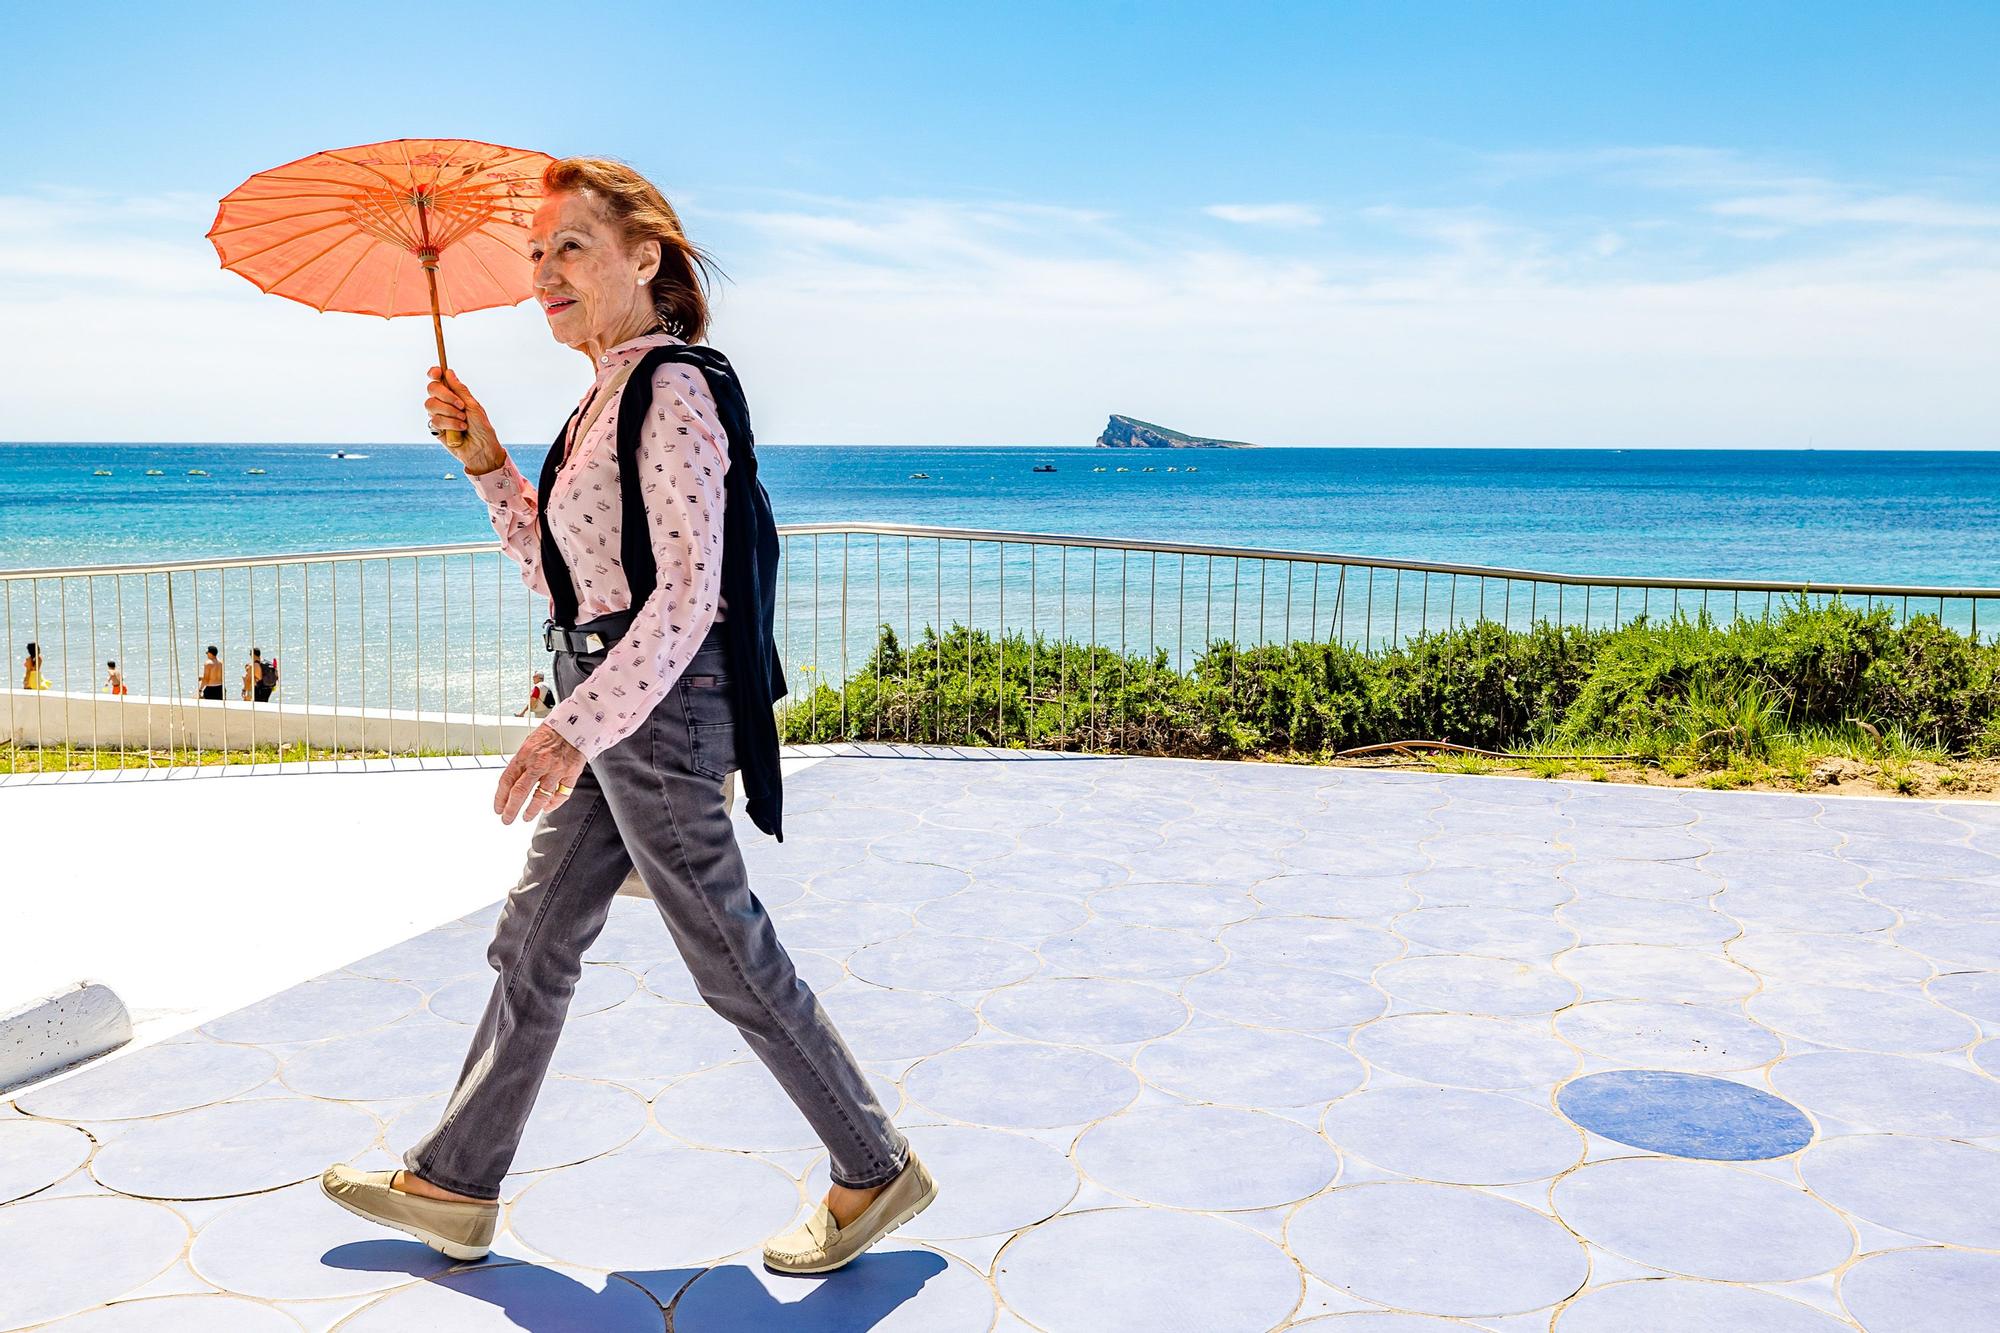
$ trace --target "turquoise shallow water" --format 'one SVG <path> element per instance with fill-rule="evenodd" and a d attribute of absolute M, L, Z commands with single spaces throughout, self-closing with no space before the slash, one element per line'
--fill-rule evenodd
<path fill-rule="evenodd" d="M 2000 454 L 1455 451 L 1305 449 L 1152 451 L 790 446 L 761 450 L 762 472 L 780 523 L 859 520 L 1356 554 L 1598 575 L 2000 586 Z M 788 541 L 780 578 L 782 651 L 793 686 L 838 679 L 865 660 L 883 622 L 914 643 L 926 624 L 1025 630 L 1137 652 L 1154 645 L 1183 671 L 1205 644 L 1339 637 L 1363 647 L 1483 615 L 1522 627 L 1538 616 L 1602 625 L 1704 601 L 1599 589 L 1592 600 L 1521 582 L 1342 574 L 1332 567 L 1196 557 L 832 537 Z M 482 710 L 524 693 L 528 671 L 547 662 L 537 630 L 546 608 L 496 556 L 300 565 L 194 576 L 16 581 L 0 606 L 13 660 L 31 637 L 45 644 L 49 677 L 88 692 L 116 656 L 136 692 L 188 693 L 207 642 L 221 643 L 231 698 L 252 644 L 283 651 L 289 699 Z M 347 446 L 367 458 L 329 459 L 330 446 L 74 445 L 0 446 L 0 570 L 490 541 L 485 509 L 448 454 L 434 446 Z M 1719 616 L 1765 609 L 1728 597 L 1710 607 Z M 1952 603 L 1947 622 L 1968 628 L 1970 604 Z M 532 477 L 541 449 L 517 460 Z"/>
<path fill-rule="evenodd" d="M 761 470 L 780 522 L 863 520 L 1198 541 L 1635 576 L 1849 579 L 1899 583 L 2000 584 L 2000 453 L 1283 449 L 1176 451 L 1069 449 L 782 446 L 760 450 Z M 491 536 L 484 511 L 449 455 L 433 445 L 345 445 L 367 459 L 331 461 L 329 446 L 63 444 L 0 446 L 0 569 L 482 540 Z M 539 447 L 516 456 L 531 477 L 544 451 Z M 1051 475 L 1030 471 L 1044 459 L 1059 466 Z"/>

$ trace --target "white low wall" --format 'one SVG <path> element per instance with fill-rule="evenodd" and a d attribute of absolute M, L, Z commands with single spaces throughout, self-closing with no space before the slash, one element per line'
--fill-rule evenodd
<path fill-rule="evenodd" d="M 541 720 L 459 712 L 296 705 L 276 699 L 261 703 L 9 689 L 0 692 L 0 743 L 57 745 L 69 740 L 77 745 L 136 750 L 176 747 L 233 748 L 305 741 L 314 747 L 406 753 L 424 748 L 470 754 L 511 754 Z"/>

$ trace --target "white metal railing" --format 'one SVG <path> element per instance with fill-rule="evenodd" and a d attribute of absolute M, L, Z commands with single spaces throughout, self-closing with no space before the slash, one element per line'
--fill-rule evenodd
<path fill-rule="evenodd" d="M 0 570 L 0 606 L 12 662 L 5 718 L 9 761 L 24 743 L 120 751 L 152 766 L 198 761 L 212 739 L 231 752 L 316 743 L 396 754 L 509 749 L 527 724 L 513 724 L 535 671 L 551 672 L 539 635 L 546 605 L 493 542 L 58 569 Z M 879 523 L 819 523 L 782 526 L 777 639 L 793 696 L 779 706 L 819 708 L 811 687 L 842 682 L 870 655 L 885 624 L 908 646 L 957 624 L 997 635 L 1053 636 L 1055 698 L 1067 694 L 1064 646 L 1085 644 L 1150 655 L 1165 652 L 1177 672 L 1212 645 L 1325 640 L 1373 652 L 1423 633 L 1485 620 L 1520 629 L 1542 622 L 1600 628 L 1700 609 L 1722 620 L 1766 616 L 1792 595 L 1890 606 L 1899 619 L 1926 613 L 1978 639 L 1982 601 L 2000 598 L 2000 589 L 1595 576 L 1315 552 Z M 242 673 L 253 646 L 279 661 L 279 686 L 267 702 L 241 700 Z M 207 645 L 221 649 L 224 701 L 194 701 Z M 28 643 L 36 643 L 50 690 L 21 689 Z M 116 700 L 101 692 L 109 662 L 117 661 L 130 694 Z M 901 738 L 956 741 L 974 733 L 970 716 L 964 734 Z"/>

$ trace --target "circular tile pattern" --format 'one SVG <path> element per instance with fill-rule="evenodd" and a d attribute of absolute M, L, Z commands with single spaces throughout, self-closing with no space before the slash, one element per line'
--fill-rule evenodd
<path fill-rule="evenodd" d="M 1582 1049 L 1601 1058 L 1636 1067 L 1699 1073 L 1711 1073 L 1758 1068 L 1781 1055 L 1784 1045 L 1774 1033 L 1744 1017 L 1739 1009 L 1720 1006 L 1670 1004 L 1648 1001 L 1614 1000 L 1585 1003 L 1564 1011 L 1554 1020 L 1561 1035 Z"/>
<path fill-rule="evenodd" d="M 978 1029 L 978 1016 L 972 1009 L 943 997 L 924 993 L 888 990 L 856 982 L 822 998 L 822 1007 L 856 1056 L 864 1060 L 913 1059 L 947 1050 L 971 1038 Z"/>
<path fill-rule="evenodd" d="M 1344 973 L 1363 978 L 1377 967 L 1400 956 L 1407 946 L 1406 941 L 1390 931 L 1352 920 L 1306 916 L 1268 916 L 1227 926 L 1216 937 L 1230 952 L 1233 964 L 1248 961 Z"/>
<path fill-rule="evenodd" d="M 968 1123 L 1027 1128 L 1061 1126 L 1091 1122 L 1126 1107 L 1138 1093 L 1138 1079 L 1126 1065 L 1089 1051 L 1016 1042 L 978 1042 L 921 1060 L 901 1080 L 908 1098 L 945 1116 Z"/>
<path fill-rule="evenodd" d="M 931 991 L 986 990 L 1022 980 L 1038 971 L 1041 963 L 1034 953 L 1017 945 L 992 939 L 921 932 L 858 949 L 848 960 L 849 971 L 863 980 L 885 987 Z"/>
<path fill-rule="evenodd" d="M 199 1031 L 219 1041 L 259 1045 L 318 1040 L 376 1029 L 409 1015 L 424 1003 L 423 992 L 402 982 L 356 978 L 333 978 L 305 982 L 257 1003 L 203 1025 Z"/>
<path fill-rule="evenodd" d="M 448 925 L 411 938 L 347 966 L 345 971 L 369 978 L 434 984 L 440 981 L 491 970 L 487 955 L 492 943 L 491 931 Z"/>
<path fill-rule="evenodd" d="M 989 1024 L 1009 1034 L 1033 1040 L 1076 1045 L 1133 1043 L 1163 1036 L 1182 1026 L 1188 1016 L 1187 1007 L 1179 998 L 1163 990 L 1139 982 L 1083 978 L 1034 979 L 990 993 L 978 1010 Z"/>
<path fill-rule="evenodd" d="M 1291 1120 L 1248 1110 L 1195 1106 L 1153 1106 L 1129 1110 L 1096 1123 L 1083 1133 L 1073 1151 L 1079 1166 L 1089 1177 L 1115 1191 L 1141 1201 L 1176 1208 L 1219 1211 L 1275 1207 L 1308 1197 L 1333 1182 L 1340 1170 L 1340 1156 L 1319 1134 Z"/>
<path fill-rule="evenodd" d="M 1346 1153 L 1360 1157 L 1392 1173 L 1440 1183 L 1474 1185 L 1506 1185 L 1550 1178 L 1583 1160 L 1585 1137 L 1573 1126 L 1540 1106 L 1496 1093 L 1420 1086 L 1391 1086 L 1360 1092 L 1329 1106 L 1322 1120 L 1322 1133 Z"/>
<path fill-rule="evenodd" d="M 566 1014 L 572 1018 L 598 1012 L 620 1003 L 630 996 L 638 984 L 638 977 L 620 966 L 592 963 L 583 968 Z M 431 996 L 427 1004 L 433 1014 L 455 1023 L 478 1024 L 495 986 L 494 977 L 474 975 L 449 983 Z"/>
<path fill-rule="evenodd" d="M 1575 1001 L 1578 988 L 1569 980 L 1543 966 L 1500 959 L 1457 955 L 1438 955 L 1403 959 L 1377 970 L 1376 982 L 1404 1004 L 1436 1011 L 1504 1017 L 1551 1013 Z"/>
<path fill-rule="evenodd" d="M 188 1329 L 200 1329 L 202 1333 L 298 1333 L 302 1326 L 288 1314 L 257 1302 L 224 1295 L 188 1294 L 124 1301 L 44 1326 L 50 1333 L 180 1333 Z"/>
<path fill-rule="evenodd" d="M 1853 1253 L 1854 1237 L 1838 1214 L 1793 1185 L 1751 1171 L 1714 1162 L 1643 1158 L 1616 1158 L 1589 1163 L 1558 1181 L 1552 1194 L 1556 1211 L 1577 1233 L 1628 1259 L 1673 1273 L 1736 1282 L 1783 1282 L 1811 1277 L 1837 1268 Z"/>
<path fill-rule="evenodd" d="M 1716 954 L 1678 947 L 1612 944 L 1584 946 L 1571 950 L 1556 961 L 1556 967 L 1580 986 L 1583 999 L 1635 999 L 1684 1004 L 1713 1004 L 1741 1000 L 1759 987 L 1756 974 Z"/>
<path fill-rule="evenodd" d="M 1547 1087 L 1569 1077 L 1581 1063 L 1576 1051 L 1540 1027 L 1512 1021 L 1456 1014 L 1416 1014 L 1391 1017 L 1359 1029 L 1353 1036 L 1353 1048 L 1364 1060 L 1408 1077 L 1445 1086 L 1498 1090 Z"/>
<path fill-rule="evenodd" d="M 1196 977 L 1185 985 L 1183 992 L 1189 1002 L 1207 1014 L 1244 1024 L 1301 1031 L 1319 1031 L 1350 1027 L 1381 1015 L 1386 1006 L 1386 996 L 1366 979 L 1340 973 L 1289 967 L 1278 964 L 1242 962 Z"/>
<path fill-rule="evenodd" d="M 1849 1314 L 1871 1333 L 1936 1333 L 1940 1330 L 1969 1330 L 1990 1325 L 1993 1311 L 2000 1306 L 2000 1256 L 1932 1248 L 1897 1250 L 1868 1255 L 1842 1275 L 1838 1292 Z"/>
<path fill-rule="evenodd" d="M 93 1146 L 88 1134 L 76 1127 L 26 1119 L 0 1119 L 0 1205 L 31 1195 L 70 1175 L 88 1159 Z"/>
<path fill-rule="evenodd" d="M 380 1126 L 374 1116 L 350 1105 L 299 1098 L 271 1098 L 218 1104 L 138 1123 L 98 1150 L 90 1169 L 100 1183 L 121 1193 L 146 1198 L 194 1200 L 226 1197 L 265 1190 L 318 1176 L 330 1162 L 346 1161 L 361 1154 L 374 1142 Z"/>
<path fill-rule="evenodd" d="M 1251 893 L 1270 910 L 1288 914 L 1380 920 L 1417 906 L 1419 897 L 1397 881 L 1347 879 L 1336 875 L 1316 874 L 1289 874 L 1260 881 L 1252 886 Z"/>
<path fill-rule="evenodd" d="M 1848 1129 L 1955 1138 L 1978 1138 L 2000 1135 L 2000 1083 L 1965 1069 L 1918 1058 L 1841 1052 L 1815 1052 L 1784 1059 L 1771 1068 L 1770 1081 L 1777 1093 L 1820 1116 L 1842 1120 Z"/>
<path fill-rule="evenodd" d="M 1028 947 L 1046 938 L 1077 929 L 1091 919 L 1089 910 L 1080 899 L 1051 892 L 991 887 L 983 876 L 973 890 L 924 903 L 914 910 L 917 923 L 929 930 L 949 934 L 1005 939 Z"/>
<path fill-rule="evenodd" d="M 1345 1048 L 1324 1039 L 1301 1033 L 1221 1023 L 1206 1027 L 1185 1029 L 1139 1050 L 1132 1063 L 1151 1084 L 1190 1100 L 1250 1108 L 1314 1105 L 1343 1095 L 1362 1085 L 1367 1068 Z"/>
<path fill-rule="evenodd" d="M 1753 1160 L 1783 1156 L 1809 1144 L 1813 1133 L 1811 1121 L 1795 1107 L 1767 1092 L 1722 1079 L 1671 1071 L 1619 1070 L 1585 1076 L 1562 1086 L 1557 1095 L 1558 1108 L 1576 1124 L 1614 1141 L 1677 1157 L 1727 1161 Z"/>
<path fill-rule="evenodd" d="M 847 950 L 897 939 L 913 930 L 914 920 L 908 908 L 872 903 L 850 903 L 809 895 L 797 903 L 771 912 L 780 941 L 789 949 Z"/>
<path fill-rule="evenodd" d="M 1731 942 L 1727 947 L 1732 960 L 1763 975 L 1767 982 L 1797 982 L 1811 984 L 1894 988 L 1919 986 L 1933 974 L 1933 964 L 1924 956 L 1890 942 L 1884 935 L 1778 934 L 1761 933 Z"/>
<path fill-rule="evenodd" d="M 769 1152 L 820 1147 L 821 1139 L 761 1062 L 747 1060 L 688 1076 L 660 1092 L 653 1102 L 653 1117 L 663 1129 L 699 1147 L 740 1152 Z M 892 1116 L 901 1105 L 901 1093 L 894 1084 L 878 1077 L 869 1081 L 878 1103 Z"/>
<path fill-rule="evenodd" d="M 455 1261 L 328 1202 L 316 1179 L 248 1198 L 223 1210 L 202 1226 L 190 1251 L 190 1263 L 198 1277 L 227 1291 L 268 1300 L 307 1300 L 367 1295 L 450 1270 Z"/>
<path fill-rule="evenodd" d="M 98 1197 L 71 1197 L 15 1203 L 0 1210 L 0 1252 L 11 1275 L 34 1274 L 34 1280 L 0 1282 L 0 1328 L 12 1329 L 87 1310 L 137 1289 L 176 1262 L 188 1240 L 189 1227 L 175 1212 L 163 1206 L 134 1199 Z"/>
<path fill-rule="evenodd" d="M 637 1271 L 679 1268 L 713 1262 L 741 1250 L 784 1228 L 799 1211 L 798 1182 L 770 1163 L 734 1152 L 710 1152 L 675 1147 L 662 1140 L 662 1147 L 633 1148 L 542 1177 L 516 1197 L 509 1212 L 510 1228 L 524 1243 L 561 1261 L 597 1269 Z M 699 1201 L 699 1206 L 673 1206 L 673 1200 Z"/>
<path fill-rule="evenodd" d="M 1630 1333 L 1634 1330 L 1705 1329 L 1755 1330 L 1759 1333 L 1852 1333 L 1850 1325 L 1799 1302 L 1754 1289 L 1680 1279 L 1657 1279 L 1621 1282 L 1588 1290 L 1565 1306 L 1555 1325 L 1555 1333 Z"/>
<path fill-rule="evenodd" d="M 1092 921 L 1079 929 L 1045 941 L 1038 950 L 1049 974 L 1171 981 L 1177 984 L 1184 978 L 1209 970 L 1226 961 L 1226 950 L 1213 940 L 1184 931 Z"/>
<path fill-rule="evenodd" d="M 1548 1216 L 1498 1196 L 1471 1189 L 1424 1183 L 1386 1182 L 1338 1188 L 1302 1205 L 1285 1228 L 1289 1247 L 1312 1274 L 1359 1297 L 1403 1310 L 1439 1315 L 1498 1317 L 1543 1309 L 1570 1295 L 1585 1281 L 1588 1265 L 1583 1245 Z"/>
<path fill-rule="evenodd" d="M 842 1282 L 807 1281 L 766 1270 L 759 1252 L 699 1274 L 674 1304 L 674 1328 L 681 1333 L 761 1333 L 775 1329 L 852 1330 L 886 1333 L 935 1333 L 940 1330 L 990 1328 L 995 1315 L 995 1299 L 985 1279 L 960 1260 L 902 1241 L 907 1225 L 841 1269 Z"/>
<path fill-rule="evenodd" d="M 1959 972 L 1937 976 L 1925 988 L 1931 999 L 1975 1019 L 2000 1025 L 2000 972 Z"/>
<path fill-rule="evenodd" d="M 1857 1135 L 1828 1139 L 1814 1145 L 1800 1160 L 1802 1180 L 1824 1200 L 1868 1221 L 1927 1240 L 1979 1249 L 2000 1250 L 2000 1152 L 1952 1141 L 1896 1135 Z"/>
<path fill-rule="evenodd" d="M 451 1089 L 463 1067 L 472 1029 L 432 1016 L 418 1016 L 378 1031 L 336 1038 L 299 1048 L 285 1056 L 282 1071 L 284 1085 L 307 1096 L 337 1100 L 374 1101 L 426 1095 Z"/>
<path fill-rule="evenodd" d="M 1697 868 L 1694 862 L 1644 862 L 1580 859 L 1557 873 L 1580 894 L 1660 900 L 1689 901 L 1703 900 L 1725 889 L 1722 880 Z"/>
<path fill-rule="evenodd" d="M 739 1031 L 706 1008 L 634 999 L 609 1010 L 567 1022 L 552 1059 L 552 1070 L 587 1078 L 640 1079 L 677 1077 L 750 1055 L 749 1048 Z"/>
<path fill-rule="evenodd" d="M 1684 946 L 1714 948 L 1741 934 L 1741 924 L 1700 902 L 1592 896 L 1569 901 L 1557 913 L 1558 919 L 1578 933 L 1583 944 L 1631 943 L 1642 944 L 1673 938 Z"/>
<path fill-rule="evenodd" d="M 1575 889 L 1549 869 L 1498 869 L 1449 864 L 1411 876 L 1407 882 L 1426 908 L 1450 906 L 1511 909 L 1542 913 L 1573 900 Z M 1378 914 L 1384 917 L 1396 914 L 1393 908 Z"/>
<path fill-rule="evenodd" d="M 1065 1151 L 1024 1134 L 971 1126 L 913 1125 L 903 1130 L 913 1149 L 937 1179 L 951 1182 L 924 1211 L 895 1231 L 893 1238 L 936 1240 L 948 1245 L 952 1239 L 999 1237 L 1047 1219 L 1069 1204 L 1079 1189 L 1077 1168 Z M 807 1197 L 824 1198 L 829 1180 L 827 1159 L 823 1155 L 806 1177 Z"/>
<path fill-rule="evenodd" d="M 994 1262 L 995 1281 L 1008 1308 L 1049 1333 L 1152 1333 L 1160 1329 L 1272 1328 L 1299 1302 L 1302 1285 L 1297 1266 L 1278 1247 L 1248 1227 L 1197 1214 L 1141 1209 L 1111 1208 L 1061 1216 L 1021 1234 L 1003 1248 Z"/>
<path fill-rule="evenodd" d="M 816 874 L 808 882 L 809 890 L 825 898 L 855 902 L 914 904 L 945 897 L 966 888 L 973 880 L 966 871 L 949 866 L 888 860 L 871 855 L 854 864 Z"/>
<path fill-rule="evenodd" d="M 1434 949 L 1520 961 L 1548 959 L 1579 942 L 1575 932 L 1543 915 L 1504 907 L 1429 907 L 1400 916 L 1392 923 L 1397 932 L 1410 940 Z"/>
<path fill-rule="evenodd" d="M 526 1328 L 554 1333 L 657 1333 L 664 1321 L 659 1303 L 637 1285 L 620 1276 L 534 1264 L 488 1264 L 403 1287 L 373 1302 L 336 1325 L 337 1333 L 404 1333 L 416 1329 L 470 1333 L 515 1333 Z"/>
<path fill-rule="evenodd" d="M 117 1120 L 170 1113 L 229 1099 L 264 1085 L 278 1070 L 278 1060 L 268 1052 L 252 1047 L 198 1040 L 150 1046 L 112 1057 L 56 1083 L 25 1092 L 16 1099 L 18 1106 L 34 1115 L 71 1120 Z"/>
<path fill-rule="evenodd" d="M 1858 988 L 1787 984 L 1768 988 L 1748 1001 L 1749 1012 L 1759 1021 L 1779 1031 L 1821 1045 L 1851 1050 L 1912 1054 L 1963 1049 L 1980 1036 L 1977 1024 L 1924 998 Z"/>

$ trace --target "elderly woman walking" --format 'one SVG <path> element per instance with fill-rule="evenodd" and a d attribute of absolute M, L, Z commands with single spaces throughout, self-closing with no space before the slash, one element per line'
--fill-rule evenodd
<path fill-rule="evenodd" d="M 799 1226 L 766 1242 L 765 1264 L 785 1273 L 822 1273 L 841 1266 L 930 1203 L 937 1186 L 876 1099 L 861 1068 L 794 966 L 750 886 L 721 784 L 741 768 L 753 821 L 781 838 L 773 701 L 784 689 L 770 644 L 777 545 L 751 447 L 747 409 L 726 359 L 699 344 L 707 328 L 704 264 L 662 193 L 626 165 L 598 158 L 569 158 L 549 167 L 529 240 L 536 290 L 554 338 L 590 358 L 595 381 L 550 451 L 537 487 L 514 467 L 480 404 L 455 373 L 432 372 L 426 404 L 433 433 L 446 436 L 528 586 L 549 597 L 557 704 L 503 771 L 493 805 L 502 822 L 539 817 L 522 877 L 505 902 L 488 955 L 499 976 L 439 1123 L 406 1152 L 400 1172 L 329 1167 L 321 1186 L 340 1205 L 463 1260 L 486 1255 L 495 1229 L 500 1189 L 545 1075 L 587 950 L 604 926 L 618 885 L 636 867 L 707 1004 L 734 1024 L 827 1146 L 832 1189 Z"/>

